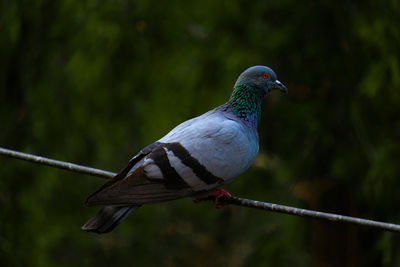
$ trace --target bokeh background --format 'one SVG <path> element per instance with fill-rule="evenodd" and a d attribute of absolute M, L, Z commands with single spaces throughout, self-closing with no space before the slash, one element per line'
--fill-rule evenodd
<path fill-rule="evenodd" d="M 400 5 L 398 0 L 364 1 L 334 0 L 179 1 L 127 0 L 104 1 L 2 0 L 0 7 L 0 146 L 8 148 L 112 171 L 119 171 L 139 149 L 161 137 L 180 122 L 201 114 L 227 101 L 237 76 L 251 65 L 267 65 L 275 70 L 279 78 L 289 89 L 289 95 L 273 93 L 264 100 L 260 128 L 260 154 L 251 168 L 225 188 L 236 196 L 348 215 L 400 223 Z M 188 199 L 144 207 L 135 212 L 114 232 L 101 236 L 81 231 L 80 227 L 97 209 L 83 207 L 83 201 L 105 180 L 7 158 L 0 157 L 0 266 L 400 266 L 400 235 L 388 232 L 232 206 L 217 211 L 210 203 L 194 204 Z"/>

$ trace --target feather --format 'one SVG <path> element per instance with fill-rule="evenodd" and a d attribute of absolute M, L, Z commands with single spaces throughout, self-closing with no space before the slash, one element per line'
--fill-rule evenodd
<path fill-rule="evenodd" d="M 94 232 L 104 234 L 102 233 L 107 233 L 111 231 L 117 227 L 121 222 L 135 210 L 141 206 L 126 206 L 122 207 L 114 206 L 106 206 L 101 208 L 98 213 L 82 226 L 82 230 L 89 232 Z"/>
<path fill-rule="evenodd" d="M 113 184 L 101 190 L 89 197 L 86 203 L 87 206 L 102 205 L 138 205 L 161 202 L 175 199 L 190 195 L 192 191 L 189 187 L 173 188 L 168 188 L 164 183 L 157 180 L 151 180 L 146 177 L 143 172 L 143 167 L 141 167 L 136 170 L 128 177 Z"/>

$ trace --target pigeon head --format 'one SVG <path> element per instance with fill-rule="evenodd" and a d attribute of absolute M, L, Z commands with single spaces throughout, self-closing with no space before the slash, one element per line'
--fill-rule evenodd
<path fill-rule="evenodd" d="M 235 84 L 233 92 L 230 99 L 223 107 L 223 109 L 231 113 L 244 122 L 244 123 L 252 128 L 257 128 L 257 127 L 261 112 L 261 101 L 266 94 L 273 90 L 279 90 L 287 93 L 287 88 L 282 83 L 278 81 L 275 72 L 270 68 L 263 66 L 253 66 L 244 71 L 238 78 Z"/>
<path fill-rule="evenodd" d="M 271 68 L 263 66 L 254 66 L 249 68 L 242 73 L 237 80 L 235 84 L 235 89 L 239 87 L 245 86 L 247 87 L 259 89 L 259 93 L 263 96 L 273 90 L 279 90 L 283 92 L 287 93 L 287 89 L 281 82 L 277 80 L 277 77 L 275 73 Z"/>

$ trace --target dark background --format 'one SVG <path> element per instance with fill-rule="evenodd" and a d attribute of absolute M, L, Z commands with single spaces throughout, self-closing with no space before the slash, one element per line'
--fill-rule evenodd
<path fill-rule="evenodd" d="M 289 95 L 273 93 L 264 100 L 260 128 L 260 153 L 252 167 L 225 188 L 236 196 L 378 220 L 400 223 L 400 3 L 396 0 L 354 2 L 345 0 L 303 1 L 286 0 L 278 1 L 135 1 L 131 0 L 107 1 L 19 1 L 0 1 L 0 146 L 8 148 L 112 171 L 119 171 L 137 151 L 161 137 L 180 122 L 201 114 L 227 101 L 237 76 L 250 65 L 266 65 L 272 67 L 289 90 Z M 97 209 L 83 207 L 83 201 L 105 180 L 7 158 L 0 156 L 0 266 L 400 266 L 400 235 L 374 229 L 309 219 L 233 206 L 216 211 L 211 203 L 193 204 L 190 199 L 143 207 L 133 214 L 113 233 L 101 236 L 81 231 L 80 227 Z"/>

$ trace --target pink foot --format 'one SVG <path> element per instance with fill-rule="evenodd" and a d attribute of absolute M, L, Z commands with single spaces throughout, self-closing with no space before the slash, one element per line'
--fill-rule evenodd
<path fill-rule="evenodd" d="M 218 189 L 213 192 L 209 194 L 209 198 L 210 197 L 214 199 L 214 206 L 219 209 L 220 209 L 227 205 L 226 203 L 220 203 L 218 202 L 219 198 L 223 197 L 223 196 L 227 197 L 231 197 L 231 194 L 225 190 L 223 189 Z"/>
<path fill-rule="evenodd" d="M 209 194 L 208 197 L 204 198 L 195 198 L 194 201 L 195 203 L 199 203 L 206 200 L 213 200 L 214 204 L 215 207 L 219 209 L 222 208 L 228 204 L 224 203 L 219 203 L 218 199 L 219 200 L 222 197 L 231 197 L 231 194 L 225 190 L 223 189 L 217 189 Z"/>

